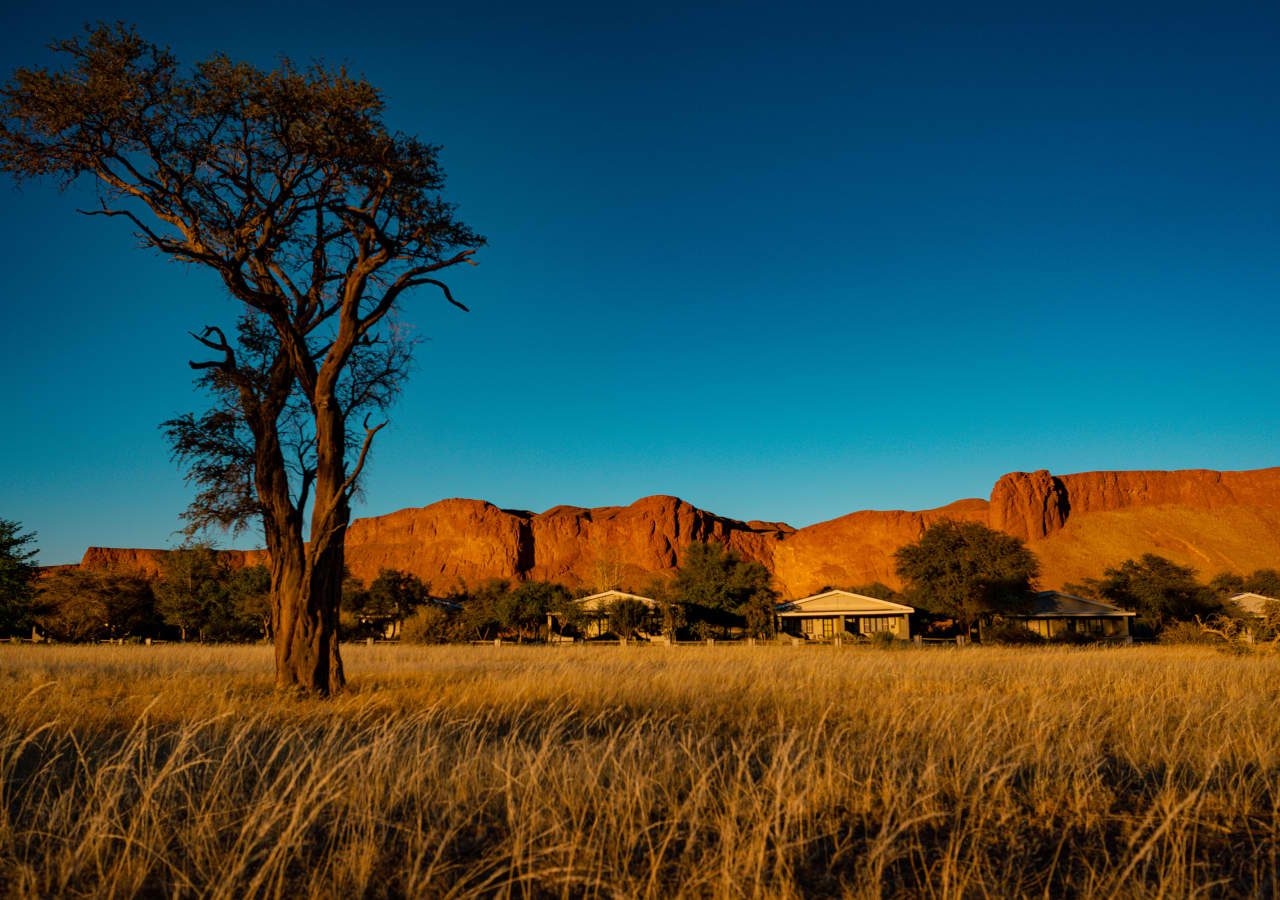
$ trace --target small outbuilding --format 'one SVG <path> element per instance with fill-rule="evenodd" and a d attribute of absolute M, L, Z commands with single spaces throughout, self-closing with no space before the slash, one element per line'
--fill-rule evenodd
<path fill-rule="evenodd" d="M 904 640 L 910 638 L 909 615 L 915 611 L 912 607 L 843 590 L 830 590 L 807 597 L 775 606 L 780 632 L 809 640 L 823 640 L 846 639 L 885 633 Z"/>
<path fill-rule="evenodd" d="M 1024 624 L 1029 630 L 1046 638 L 1053 638 L 1070 632 L 1100 639 L 1130 640 L 1130 620 L 1137 614 L 1101 601 L 1051 590 L 1036 593 L 1029 613 L 1007 616 L 1012 620 Z"/>
<path fill-rule="evenodd" d="M 1232 596 L 1230 600 L 1244 615 L 1256 618 L 1265 618 L 1280 612 L 1280 599 L 1252 592 L 1244 592 Z"/>

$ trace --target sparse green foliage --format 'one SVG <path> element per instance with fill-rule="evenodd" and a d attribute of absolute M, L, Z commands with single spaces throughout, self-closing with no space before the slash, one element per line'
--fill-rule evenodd
<path fill-rule="evenodd" d="M 383 568 L 369 587 L 363 612 L 371 616 L 401 621 L 430 599 L 430 586 L 415 575 L 403 571 Z"/>
<path fill-rule="evenodd" d="M 245 637 L 258 637 L 270 640 L 271 632 L 270 573 L 264 565 L 256 565 L 234 570 L 226 584 L 236 622 L 236 630 Z"/>
<path fill-rule="evenodd" d="M 585 617 L 579 623 L 580 607 L 570 602 L 571 594 L 565 586 L 552 582 L 530 581 L 513 584 L 506 579 L 490 579 L 471 589 L 463 588 L 462 592 L 450 598 L 462 605 L 461 621 L 465 630 L 470 636 L 485 639 L 502 636 L 514 636 L 519 642 L 529 638 L 545 637 L 548 614 L 559 614 L 562 627 L 585 623 Z"/>
<path fill-rule="evenodd" d="M 1221 572 L 1210 580 L 1208 587 L 1220 601 L 1224 601 L 1232 596 L 1243 592 L 1245 579 L 1239 574 L 1232 572 Z"/>
<path fill-rule="evenodd" d="M 0 518 L 0 635 L 15 633 L 31 628 L 35 590 L 34 585 L 37 569 L 34 562 L 36 555 L 34 544 L 36 537 L 34 533 L 24 533 L 19 522 Z"/>
<path fill-rule="evenodd" d="M 1275 599 L 1280 600 L 1280 571 L 1271 567 L 1254 571 L 1251 575 L 1246 578 L 1243 587 L 1244 591 L 1255 593 Z"/>
<path fill-rule="evenodd" d="M 657 605 L 657 611 L 661 622 L 662 634 L 671 639 L 675 639 L 680 631 L 687 626 L 689 618 L 687 607 L 680 599 L 676 584 L 673 579 L 656 576 L 649 579 L 639 593 L 654 600 Z"/>
<path fill-rule="evenodd" d="M 35 622 L 46 635 L 58 640 L 75 642 L 132 637 L 152 636 L 160 625 L 150 581 L 135 574 L 91 571 L 75 568 L 54 572 L 41 579 L 38 585 L 39 610 Z"/>
<path fill-rule="evenodd" d="M 417 609 L 430 600 L 429 585 L 413 574 L 385 567 L 367 588 L 360 580 L 348 573 L 343 585 L 342 624 L 344 635 L 352 637 L 375 637 L 390 633 Z"/>
<path fill-rule="evenodd" d="M 400 637 L 403 642 L 417 644 L 442 644 L 457 639 L 459 616 L 444 606 L 431 602 L 427 602 L 416 608 L 406 617 L 401 626 Z"/>
<path fill-rule="evenodd" d="M 733 612 L 761 588 L 768 588 L 771 579 L 768 570 L 758 563 L 743 561 L 732 551 L 715 542 L 690 544 L 682 551 L 674 583 L 674 592 L 685 602 L 710 609 Z"/>
<path fill-rule="evenodd" d="M 196 543 L 170 552 L 162 559 L 160 576 L 153 586 L 157 611 L 165 621 L 179 629 L 183 640 L 192 635 L 203 641 L 208 630 L 229 631 L 234 619 L 233 604 L 227 586 L 230 579 L 230 572 L 226 559 L 208 544 Z"/>
<path fill-rule="evenodd" d="M 682 553 L 672 590 L 686 606 L 686 618 L 712 625 L 728 616 L 738 616 L 745 622 L 749 633 L 755 636 L 770 636 L 774 629 L 773 608 L 777 601 L 777 594 L 772 587 L 772 577 L 767 568 L 758 562 L 743 560 L 719 543 L 691 543 Z"/>
<path fill-rule="evenodd" d="M 898 574 L 908 586 L 907 595 L 915 607 L 952 616 L 967 633 L 974 622 L 987 620 L 996 613 L 1018 612 L 1026 608 L 1031 599 L 1033 582 L 1039 573 L 1038 563 L 1033 554 L 1018 539 L 978 523 L 942 520 L 929 527 L 917 543 L 901 547 L 896 554 Z"/>
<path fill-rule="evenodd" d="M 1158 629 L 1176 621 L 1192 621 L 1196 616 L 1205 617 L 1218 612 L 1223 608 L 1213 589 L 1199 584 L 1194 570 L 1153 554 L 1145 554 L 1138 560 L 1127 560 L 1118 566 L 1106 569 L 1102 579 L 1087 579 L 1084 585 L 1098 597 L 1120 607 L 1136 611 L 1143 620 Z"/>
<path fill-rule="evenodd" d="M 563 595 L 552 609 L 558 633 L 563 636 L 579 636 L 585 633 L 596 618 L 597 614 L 584 608 L 569 591 L 565 590 Z"/>
<path fill-rule="evenodd" d="M 505 625 L 506 603 L 505 599 L 511 590 L 511 583 L 504 579 L 488 579 L 475 588 L 468 589 L 465 595 L 457 597 L 462 606 L 462 620 L 470 636 L 481 639 L 488 639 L 500 636 Z"/>
<path fill-rule="evenodd" d="M 630 598 L 621 598 L 606 605 L 604 610 L 607 617 L 609 630 L 618 637 L 628 641 L 642 631 L 651 614 L 649 607 L 644 602 Z"/>
<path fill-rule="evenodd" d="M 544 632 L 549 614 L 563 608 L 570 595 L 565 587 L 557 583 L 541 581 L 527 581 L 519 584 L 511 591 L 502 607 L 502 620 L 505 627 L 516 631 L 519 639 Z"/>
<path fill-rule="evenodd" d="M 986 629 L 983 634 L 983 643 L 1017 645 L 1036 645 L 1045 643 L 1045 638 L 1020 623 L 1006 621 L 992 626 Z"/>
<path fill-rule="evenodd" d="M 738 608 L 738 613 L 743 616 L 748 636 L 758 638 L 772 638 L 776 632 L 776 618 L 774 610 L 777 603 L 777 593 L 770 588 L 766 587 L 751 594 Z"/>

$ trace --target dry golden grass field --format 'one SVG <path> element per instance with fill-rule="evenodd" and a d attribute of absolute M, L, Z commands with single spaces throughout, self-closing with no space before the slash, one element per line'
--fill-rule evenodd
<path fill-rule="evenodd" d="M 787 897 L 792 896 L 1275 896 L 1280 890 L 1280 658 L 1191 648 L 889 650 L 773 647 L 352 647 L 345 651 L 353 690 L 334 701 L 293 701 L 272 694 L 268 648 L 0 646 L 0 884 L 9 896 Z"/>

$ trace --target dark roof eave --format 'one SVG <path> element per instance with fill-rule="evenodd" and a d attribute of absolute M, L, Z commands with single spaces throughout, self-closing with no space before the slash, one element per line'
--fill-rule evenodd
<path fill-rule="evenodd" d="M 1007 614 L 1008 618 L 1028 619 L 1033 618 L 1043 619 L 1060 618 L 1102 618 L 1135 617 L 1136 613 L 1131 611 L 1117 610 L 1106 610 L 1094 612 L 1055 612 L 1015 613 Z"/>

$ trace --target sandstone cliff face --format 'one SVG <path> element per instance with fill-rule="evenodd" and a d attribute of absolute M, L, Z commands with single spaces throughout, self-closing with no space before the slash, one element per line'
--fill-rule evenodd
<path fill-rule="evenodd" d="M 82 568 L 98 570 L 122 570 L 134 572 L 149 576 L 157 575 L 160 571 L 161 561 L 168 551 L 161 550 L 120 548 L 90 547 L 86 551 L 80 563 Z"/>
<path fill-rule="evenodd" d="M 133 572 L 150 577 L 159 575 L 164 558 L 172 551 L 159 549 L 88 547 L 80 563 L 81 568 L 105 571 L 118 571 Z M 233 569 L 266 562 L 266 554 L 261 550 L 241 551 L 222 551 Z"/>
<path fill-rule="evenodd" d="M 996 481 L 989 501 L 974 498 L 927 511 L 862 511 L 796 530 L 782 523 L 728 520 L 671 496 L 648 496 L 628 506 L 589 508 L 558 506 L 540 514 L 502 509 L 483 501 L 454 499 L 354 522 L 349 531 L 347 557 L 352 572 L 368 582 L 383 568 L 404 569 L 430 581 L 438 592 L 491 577 L 554 580 L 592 588 L 615 583 L 638 590 L 652 577 L 672 574 L 681 548 L 692 542 L 717 541 L 770 568 L 783 596 L 800 597 L 827 585 L 850 586 L 877 580 L 898 587 L 892 554 L 941 517 L 982 522 L 1025 540 L 1042 561 L 1042 586 L 1058 587 L 1145 552 L 1159 553 L 1209 576 L 1224 569 L 1243 571 L 1280 564 L 1280 468 L 1250 471 L 1096 472 L 1057 476 L 1045 471 L 1011 473 Z M 166 551 L 89 548 L 81 564 L 93 568 L 125 567 L 154 576 Z M 261 552 L 231 553 L 234 566 L 261 562 Z"/>
<path fill-rule="evenodd" d="M 1225 472 L 1206 470 L 1157 471 L 1102 471 L 1062 476 L 1061 480 L 1069 497 L 1072 514 L 1121 509 L 1138 506 L 1179 505 L 1208 510 L 1236 506 L 1276 507 L 1280 488 L 1280 467 L 1247 471 Z"/>
<path fill-rule="evenodd" d="M 556 580 L 585 586 L 619 583 L 638 589 L 650 578 L 674 571 L 679 550 L 692 542 L 718 541 L 748 558 L 770 563 L 770 545 L 785 532 L 770 526 L 755 527 L 709 513 L 675 497 L 653 495 L 625 507 L 584 508 L 560 505 L 540 514 L 502 509 L 483 501 L 455 499 L 353 522 L 348 533 L 347 558 L 351 573 L 368 582 L 384 567 L 412 571 L 441 592 L 489 578 Z"/>
<path fill-rule="evenodd" d="M 452 588 L 459 580 L 471 583 L 491 577 L 516 577 L 529 566 L 528 523 L 520 514 L 509 512 L 483 501 L 450 499 L 417 509 L 405 509 L 383 516 L 357 520 L 349 528 L 347 559 L 351 572 L 367 582 L 375 578 L 382 568 L 394 568 L 412 572 L 442 590 Z"/>
<path fill-rule="evenodd" d="M 995 485 L 991 495 L 988 520 L 990 527 L 1000 530 L 1026 541 L 1041 538 L 1061 528 L 1066 522 L 1070 509 L 1068 492 L 1062 479 L 1054 477 L 1046 469 L 1030 473 L 1017 472 L 1002 476 Z"/>
<path fill-rule="evenodd" d="M 678 552 L 689 543 L 715 541 L 731 548 L 744 557 L 769 565 L 772 547 L 785 533 L 781 528 L 763 523 L 749 524 L 708 513 L 676 497 L 660 495 L 640 499 L 629 506 L 588 509 L 560 506 L 531 518 L 534 563 L 530 577 L 584 584 L 593 587 L 619 582 L 638 590 L 649 577 L 672 573 L 678 562 Z"/>
<path fill-rule="evenodd" d="M 849 587 L 879 581 L 894 587 L 900 586 L 893 555 L 898 548 L 916 540 L 929 525 L 942 518 L 986 522 L 988 503 L 980 499 L 963 500 L 935 510 L 918 512 L 902 511 L 862 511 L 800 529 L 783 540 L 775 549 L 772 571 L 785 597 L 803 597 L 826 586 Z"/>

